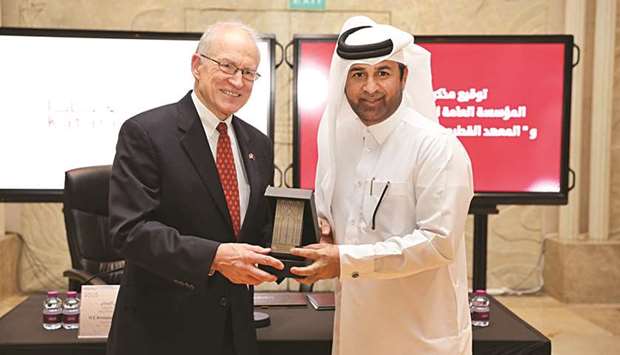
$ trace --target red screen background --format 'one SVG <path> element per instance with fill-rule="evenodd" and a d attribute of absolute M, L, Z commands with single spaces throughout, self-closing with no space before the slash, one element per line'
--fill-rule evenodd
<path fill-rule="evenodd" d="M 465 147 L 471 159 L 474 176 L 474 188 L 476 192 L 560 192 L 563 99 L 564 81 L 564 43 L 420 43 L 432 53 L 433 87 L 435 91 L 440 123 L 444 126 L 453 129 Z M 326 104 L 328 71 L 335 45 L 334 41 L 302 41 L 299 49 L 297 87 L 298 133 L 299 165 L 299 183 L 302 188 L 313 188 L 317 158 L 316 139 L 318 124 Z M 502 117 L 481 117 L 481 110 L 496 109 L 495 116 L 504 113 L 507 105 L 515 116 L 506 120 Z M 461 110 L 460 117 L 448 117 L 458 106 Z"/>

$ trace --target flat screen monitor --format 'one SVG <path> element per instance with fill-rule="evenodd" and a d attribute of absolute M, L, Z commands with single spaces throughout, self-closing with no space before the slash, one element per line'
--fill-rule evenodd
<path fill-rule="evenodd" d="M 146 110 L 178 101 L 194 86 L 191 72 L 191 57 L 197 46 L 201 33 L 169 33 L 61 30 L 0 28 L 0 152 L 2 152 L 0 182 L 0 201 L 29 201 L 34 202 L 61 201 L 65 171 L 74 168 L 112 163 L 119 128 L 126 119 Z M 275 40 L 274 35 L 262 35 L 258 43 L 261 59 L 258 70 L 261 76 L 254 84 L 251 98 L 237 115 L 273 139 L 275 69 L 274 62 Z"/>
<path fill-rule="evenodd" d="M 573 41 L 572 36 L 556 35 L 530 35 L 526 36 L 416 36 L 416 42 L 431 52 L 433 85 L 436 102 L 436 112 L 440 123 L 451 130 L 461 140 L 472 161 L 475 195 L 472 206 L 493 206 L 499 204 L 567 204 L 568 182 L 568 158 L 571 80 Z M 318 125 L 326 105 L 328 72 L 337 37 L 333 35 L 316 36 L 296 35 L 294 39 L 294 145 L 293 184 L 303 188 L 314 188 L 317 153 L 316 140 Z"/>

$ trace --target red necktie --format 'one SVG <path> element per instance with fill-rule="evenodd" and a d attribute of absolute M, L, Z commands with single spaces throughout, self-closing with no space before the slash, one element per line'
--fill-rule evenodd
<path fill-rule="evenodd" d="M 227 125 L 221 121 L 217 127 L 219 135 L 216 152 L 216 164 L 221 185 L 225 195 L 226 202 L 230 215 L 233 227 L 235 238 L 238 234 L 240 229 L 240 211 L 239 194 L 236 170 L 233 157 L 230 139 L 227 133 Z"/>

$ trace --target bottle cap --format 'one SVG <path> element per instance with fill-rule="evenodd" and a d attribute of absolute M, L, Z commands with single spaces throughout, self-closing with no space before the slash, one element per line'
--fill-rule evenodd
<path fill-rule="evenodd" d="M 59 291 L 51 290 L 53 291 L 48 291 L 47 294 L 48 297 L 57 297 L 59 293 L 57 292 Z"/>
<path fill-rule="evenodd" d="M 77 292 L 75 291 L 67 291 L 66 296 L 67 294 L 67 297 L 71 298 L 75 298 L 77 296 Z"/>

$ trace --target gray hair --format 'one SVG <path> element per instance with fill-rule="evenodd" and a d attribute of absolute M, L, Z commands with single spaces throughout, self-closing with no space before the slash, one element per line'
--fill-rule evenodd
<path fill-rule="evenodd" d="M 217 22 L 209 26 L 205 31 L 201 37 L 197 47 L 196 52 L 199 53 L 209 54 L 208 52 L 216 33 L 220 30 L 229 29 L 237 29 L 245 31 L 252 39 L 258 49 L 258 44 L 257 44 L 259 37 L 258 33 L 254 29 L 243 23 L 239 21 L 228 21 L 224 22 Z"/>

